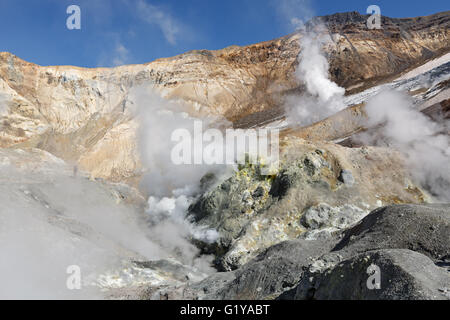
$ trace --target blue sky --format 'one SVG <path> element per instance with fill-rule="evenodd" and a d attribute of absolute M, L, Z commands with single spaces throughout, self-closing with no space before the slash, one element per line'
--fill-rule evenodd
<path fill-rule="evenodd" d="M 110 66 L 124 64 L 149 62 L 157 58 L 171 56 L 195 49 L 218 49 L 233 45 L 244 45 L 272 39 L 285 35 L 293 31 L 290 19 L 349 11 L 357 11 L 364 13 L 369 5 L 374 4 L 380 6 L 383 15 L 394 17 L 406 17 L 426 15 L 450 9 L 447 0 L 408 1 L 400 0 L 378 1 L 350 0 L 173 0 L 0 0 L 0 51 L 9 51 L 28 61 L 43 65 L 72 65 L 88 67 Z M 67 7 L 73 4 L 81 7 L 81 30 L 67 30 L 66 21 L 69 16 L 66 12 Z"/>

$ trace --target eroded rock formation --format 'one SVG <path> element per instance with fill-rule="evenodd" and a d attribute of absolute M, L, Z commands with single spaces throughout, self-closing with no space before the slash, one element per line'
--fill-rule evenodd
<path fill-rule="evenodd" d="M 140 160 L 135 147 L 136 122 L 128 111 L 127 98 L 130 88 L 142 84 L 152 86 L 166 98 L 181 99 L 188 103 L 187 112 L 220 115 L 237 122 L 248 114 L 269 110 L 269 120 L 283 113 L 280 107 L 286 92 L 301 91 L 303 86 L 294 77 L 302 34 L 295 33 L 282 38 L 244 47 L 235 46 L 216 51 L 193 51 L 172 58 L 162 59 L 146 64 L 119 67 L 111 69 L 86 69 L 66 66 L 44 67 L 27 62 L 9 53 L 0 53 L 0 97 L 2 102 L 0 146 L 36 147 L 50 152 L 69 162 L 79 163 L 81 168 L 99 177 L 114 181 L 124 181 L 134 184 L 139 177 Z M 445 12 L 430 16 L 410 19 L 383 18 L 383 30 L 368 30 L 364 23 L 368 17 L 357 13 L 343 13 L 321 18 L 330 35 L 331 43 L 324 48 L 330 62 L 331 79 L 351 92 L 356 92 L 391 78 L 428 60 L 447 52 L 449 48 L 449 13 Z M 111 153 L 112 148 L 120 152 Z"/>
<path fill-rule="evenodd" d="M 331 40 L 323 49 L 330 63 L 330 79 L 347 89 L 346 109 L 307 127 L 283 126 L 281 167 L 271 176 L 260 176 L 258 166 L 244 165 L 223 181 L 208 182 L 213 176 L 202 178 L 205 187 L 189 209 L 189 218 L 197 225 L 213 228 L 220 234 L 215 244 L 189 239 L 205 253 L 216 255 L 215 265 L 221 272 L 209 277 L 192 266 L 183 265 L 171 255 L 157 254 L 161 248 L 137 230 L 148 222 L 144 214 L 146 201 L 137 189 L 143 170 L 138 141 L 139 118 L 129 97 L 131 90 L 142 85 L 150 87 L 166 98 L 183 102 L 183 110 L 195 117 L 210 115 L 223 117 L 236 127 L 260 127 L 284 119 L 284 97 L 304 92 L 304 83 L 294 75 L 298 62 L 302 31 L 270 41 L 243 47 L 234 46 L 216 51 L 194 51 L 142 65 L 123 66 L 109 69 L 89 69 L 66 66 L 40 66 L 24 61 L 9 53 L 0 53 L 0 183 L 2 203 L 13 203 L 0 219 L 17 211 L 36 213 L 36 225 L 48 227 L 64 243 L 75 248 L 77 243 L 123 265 L 104 273 L 96 282 L 111 298 L 280 299 L 375 299 L 449 299 L 448 264 L 448 205 L 418 205 L 433 200 L 413 179 L 402 155 L 390 148 L 364 146 L 354 137 L 362 131 L 378 134 L 377 128 L 364 128 L 366 116 L 364 102 L 383 88 L 398 88 L 410 93 L 419 109 L 433 121 L 444 122 L 448 119 L 448 79 L 449 61 L 444 61 L 435 69 L 426 65 L 448 57 L 450 12 L 443 12 L 432 16 L 406 19 L 383 18 L 383 30 L 367 30 L 365 15 L 345 13 L 319 18 Z M 398 286 L 382 282 L 383 291 L 369 292 L 361 285 L 371 262 L 377 264 Z M 102 229 L 97 220 L 109 219 L 114 228 Z M 131 237 L 121 238 L 116 231 L 125 226 Z M 404 203 L 412 205 L 387 207 L 370 212 L 378 207 Z M 106 210 L 111 216 L 98 215 Z M 141 249 L 153 253 L 146 256 Z M 152 248 L 140 247 L 143 242 Z"/>

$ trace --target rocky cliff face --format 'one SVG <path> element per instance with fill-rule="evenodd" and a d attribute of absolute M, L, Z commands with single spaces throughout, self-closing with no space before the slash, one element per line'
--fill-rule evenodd
<path fill-rule="evenodd" d="M 187 101 L 187 111 L 193 114 L 210 114 L 221 115 L 236 122 L 247 115 L 264 110 L 273 110 L 268 114 L 271 119 L 282 113 L 279 108 L 286 92 L 302 90 L 302 84 L 295 80 L 294 74 L 300 49 L 299 40 L 303 35 L 296 33 L 282 38 L 244 47 L 231 47 L 217 51 L 196 51 L 142 65 L 125 66 L 111 69 L 87 69 L 72 67 L 43 67 L 24 61 L 9 53 L 0 53 L 0 101 L 2 101 L 0 146 L 36 147 L 50 152 L 72 163 L 79 163 L 82 169 L 90 172 L 95 176 L 115 181 L 135 182 L 139 173 L 140 164 L 135 145 L 136 122 L 128 111 L 127 98 L 130 88 L 143 84 L 152 86 L 165 97 Z M 367 16 L 351 13 L 338 14 L 321 18 L 323 24 L 327 26 L 331 41 L 325 49 L 331 65 L 330 70 L 331 78 L 350 92 L 359 91 L 448 51 L 450 46 L 449 33 L 450 15 L 446 12 L 430 16 L 411 19 L 397 19 L 383 18 L 383 30 L 368 30 L 365 24 Z M 112 148 L 119 151 L 111 154 Z"/>
<path fill-rule="evenodd" d="M 448 206 L 416 206 L 383 208 L 369 213 L 378 207 L 404 203 L 419 204 L 433 201 L 432 196 L 415 181 L 405 156 L 386 145 L 382 147 L 362 143 L 359 134 L 382 135 L 379 124 L 367 127 L 367 100 L 385 89 L 396 89 L 409 93 L 418 114 L 442 124 L 442 132 L 432 132 L 433 142 L 448 144 L 449 58 L 450 43 L 449 34 L 450 12 L 425 17 L 401 19 L 383 18 L 383 30 L 367 30 L 365 15 L 346 13 L 319 18 L 329 40 L 323 49 L 330 64 L 330 79 L 348 90 L 343 102 L 347 108 L 305 128 L 285 121 L 284 98 L 305 91 L 305 85 L 296 72 L 303 31 L 278 39 L 244 47 L 235 46 L 216 51 L 195 51 L 141 65 L 122 66 L 110 69 L 88 69 L 66 66 L 37 66 L 8 53 L 0 53 L 0 203 L 14 203 L 0 217 L 6 219 L 16 211 L 36 213 L 36 227 L 23 216 L 32 232 L 38 232 L 44 243 L 57 242 L 74 249 L 79 241 L 89 251 L 98 251 L 110 270 L 97 270 L 96 285 L 108 290 L 108 296 L 122 298 L 290 298 L 448 298 L 448 274 L 441 268 L 448 265 Z M 181 223 L 189 222 L 187 233 L 164 223 L 159 230 L 145 212 L 158 217 L 159 213 L 145 211 L 148 204 L 137 189 L 144 170 L 139 149 L 139 116 L 131 93 L 140 86 L 150 87 L 168 100 L 180 101 L 181 111 L 193 117 L 215 116 L 230 126 L 245 128 L 271 126 L 282 128 L 280 167 L 272 176 L 261 176 L 259 166 L 246 164 L 224 178 L 208 174 L 201 181 L 201 192 L 193 195 L 191 206 L 183 208 Z M 391 286 L 376 297 L 359 288 L 355 297 L 351 290 L 361 278 L 348 285 L 338 275 L 351 276 L 351 266 L 357 265 L 363 275 L 369 260 L 379 263 L 403 286 L 398 292 Z M 208 272 L 212 258 L 198 255 L 199 251 L 215 256 L 215 267 L 224 272 L 208 277 L 188 260 L 205 263 Z M 211 228 L 219 233 L 215 242 L 194 238 L 192 232 Z M 179 209 L 166 198 L 152 210 L 161 211 L 168 205 L 171 214 Z M 421 241 L 426 237 L 422 224 L 433 233 L 434 241 Z M 444 164 L 433 176 L 439 180 L 447 170 Z M 340 294 L 329 290 L 329 286 L 345 288 Z M 416 260 L 422 266 L 420 273 L 412 267 Z M 170 233 L 180 235 L 174 240 L 163 236 Z M 87 266 L 98 261 L 87 255 Z M 50 229 L 50 241 L 41 232 Z M 428 279 L 423 278 L 428 269 L 433 275 Z M 150 183 L 162 182 L 150 176 Z"/>
<path fill-rule="evenodd" d="M 412 182 L 401 156 L 389 149 L 375 148 L 350 149 L 327 143 L 309 143 L 305 141 L 293 139 L 283 151 L 279 172 L 274 176 L 259 176 L 257 166 L 248 165 L 217 187 L 202 195 L 198 201 L 190 207 L 190 213 L 197 223 L 205 224 L 217 230 L 220 235 L 218 242 L 204 249 L 218 256 L 217 264 L 220 270 L 233 270 L 241 266 L 263 250 L 278 243 L 304 235 L 310 239 L 315 239 L 333 234 L 358 222 L 373 209 L 386 204 L 399 203 L 422 203 L 429 200 L 428 196 Z"/>
<path fill-rule="evenodd" d="M 398 205 L 376 209 L 355 226 L 328 238 L 308 240 L 303 237 L 277 244 L 264 251 L 236 271 L 219 273 L 193 284 L 161 288 L 160 293 L 169 294 L 172 299 L 207 299 L 251 300 L 255 299 L 306 300 L 450 300 L 449 249 L 449 223 L 450 213 L 448 205 Z M 379 286 L 375 291 L 375 281 L 371 282 L 369 276 L 370 267 L 378 266 Z M 150 297 L 144 293 L 143 297 Z"/>

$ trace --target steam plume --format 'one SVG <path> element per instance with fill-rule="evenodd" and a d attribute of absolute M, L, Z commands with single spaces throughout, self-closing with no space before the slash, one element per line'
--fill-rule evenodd
<path fill-rule="evenodd" d="M 384 91 L 367 102 L 366 109 L 368 120 L 368 128 L 380 127 L 382 138 L 377 135 L 367 133 L 360 136 L 362 142 L 382 146 L 387 145 L 401 151 L 406 157 L 407 164 L 414 178 L 433 195 L 440 201 L 450 201 L 450 141 L 445 124 L 438 124 L 414 108 L 412 99 L 404 93 L 393 91 Z"/>
<path fill-rule="evenodd" d="M 329 63 L 323 51 L 323 47 L 333 41 L 332 40 L 325 26 L 317 19 L 313 19 L 305 25 L 302 24 L 297 27 L 302 34 L 300 40 L 301 51 L 298 58 L 299 64 L 295 74 L 297 82 L 305 85 L 306 90 L 305 94 L 289 96 L 286 100 L 286 109 L 288 116 L 288 120 L 294 125 L 299 125 L 304 126 L 321 120 L 341 110 L 345 107 L 343 100 L 345 89 L 340 87 L 329 79 Z M 302 19 L 297 19 L 297 21 L 302 21 Z"/>

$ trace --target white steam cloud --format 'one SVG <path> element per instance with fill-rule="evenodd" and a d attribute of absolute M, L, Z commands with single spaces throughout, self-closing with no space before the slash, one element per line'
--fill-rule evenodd
<path fill-rule="evenodd" d="M 382 136 L 376 135 L 369 131 L 358 138 L 365 143 L 383 146 L 390 146 L 402 152 L 406 157 L 407 164 L 414 178 L 436 198 L 442 201 L 450 201 L 450 141 L 447 131 L 449 123 L 438 124 L 419 111 L 415 109 L 411 98 L 403 93 L 395 91 L 384 91 L 367 102 L 366 109 L 368 120 L 367 127 L 372 128 L 380 128 Z"/>
<path fill-rule="evenodd" d="M 178 128 L 192 129 L 194 119 L 182 112 L 182 106 L 164 99 L 150 90 L 139 88 L 130 93 L 127 104 L 136 108 L 137 118 L 140 122 L 140 147 L 146 171 L 143 183 L 149 196 L 145 213 L 138 208 L 118 203 L 121 197 L 100 182 L 93 182 L 82 176 L 72 177 L 73 173 L 64 162 L 46 153 L 45 158 L 35 157 L 22 150 L 10 151 L 0 151 L 0 221 L 0 250 L 2 254 L 0 261 L 0 299 L 96 299 L 105 297 L 100 289 L 92 284 L 99 284 L 99 277 L 122 270 L 124 263 L 134 260 L 147 260 L 174 259 L 205 274 L 213 272 L 211 256 L 201 256 L 199 249 L 191 243 L 193 238 L 211 243 L 218 239 L 217 231 L 192 224 L 186 216 L 190 204 L 201 190 L 199 181 L 207 173 L 224 174 L 226 168 L 210 166 L 175 166 L 171 160 L 171 133 Z M 68 290 L 66 283 L 69 276 L 66 271 L 70 265 L 80 266 L 83 285 L 81 290 Z"/>
<path fill-rule="evenodd" d="M 289 30 L 302 28 L 307 21 L 314 17 L 314 11 L 312 8 L 310 0 L 274 0 L 274 4 L 276 8 L 282 22 L 287 22 L 287 26 Z"/>
<path fill-rule="evenodd" d="M 329 63 L 323 51 L 323 47 L 333 41 L 327 31 L 325 26 L 316 21 L 308 23 L 308 26 L 303 25 L 299 26 L 303 34 L 300 39 L 301 50 L 299 56 L 299 64 L 295 74 L 297 82 L 305 84 L 306 92 L 301 95 L 295 95 L 287 97 L 285 106 L 288 117 L 288 121 L 293 125 L 298 125 L 305 126 L 321 120 L 345 108 L 343 101 L 345 90 L 329 79 Z M 298 19 L 301 24 L 302 19 Z"/>
<path fill-rule="evenodd" d="M 147 212 L 148 212 L 152 237 L 156 241 L 167 251 L 176 253 L 177 257 L 182 263 L 191 265 L 205 272 L 211 272 L 212 257 L 200 256 L 199 251 L 189 240 L 194 239 L 212 243 L 218 238 L 217 231 L 195 225 L 189 221 L 187 215 L 189 206 L 201 191 L 200 180 L 207 174 L 213 174 L 219 178 L 228 173 L 232 169 L 222 165 L 213 166 L 209 165 L 175 165 L 171 158 L 171 152 L 176 143 L 171 141 L 171 136 L 174 131 L 180 129 L 186 129 L 194 135 L 194 119 L 185 112 L 186 108 L 183 104 L 169 101 L 163 98 L 148 88 L 140 87 L 132 91 L 130 98 L 137 109 L 138 117 L 140 121 L 139 142 L 145 172 L 141 187 L 149 194 Z M 219 120 L 212 118 L 210 119 L 202 119 L 205 126 Z M 192 152 L 203 152 L 193 147 Z"/>
<path fill-rule="evenodd" d="M 154 24 L 158 26 L 162 32 L 167 42 L 172 45 L 176 45 L 179 36 L 182 29 L 182 27 L 178 21 L 169 13 L 158 6 L 150 4 L 143 0 L 139 0 L 137 3 L 137 8 L 139 12 L 141 18 L 145 21 L 150 24 Z"/>
<path fill-rule="evenodd" d="M 300 61 L 299 66 L 296 72 L 297 78 L 301 79 L 305 82 L 308 93 L 317 98 L 319 102 L 324 103 L 330 102 L 333 99 L 341 97 L 345 94 L 345 89 L 340 87 L 335 83 L 330 80 L 328 75 L 329 65 L 327 58 L 324 55 L 321 48 L 323 41 L 319 38 L 315 38 L 311 35 L 307 35 L 301 42 L 302 46 L 302 50 L 300 54 Z"/>
<path fill-rule="evenodd" d="M 414 178 L 436 198 L 443 201 L 450 201 L 450 152 L 448 131 L 449 123 L 439 124 L 433 121 L 422 113 L 414 109 L 413 101 L 403 93 L 387 91 L 380 94 L 369 101 L 366 107 L 369 128 L 381 127 L 382 138 L 371 129 L 360 137 L 363 143 L 388 146 L 397 149 L 406 156 L 408 166 Z M 317 20 L 311 21 L 305 26 L 303 18 L 293 18 L 292 13 L 284 13 L 289 21 L 298 23 L 297 27 L 302 33 L 300 40 L 301 51 L 299 55 L 299 64 L 295 74 L 297 81 L 305 85 L 306 92 L 301 95 L 287 96 L 285 105 L 288 121 L 293 126 L 305 126 L 319 121 L 338 112 L 346 107 L 344 101 L 345 89 L 340 87 L 329 79 L 329 64 L 323 50 L 332 40 L 324 25 Z M 303 1 L 292 1 L 283 1 L 284 7 L 290 3 L 301 7 L 300 13 L 302 17 L 311 17 L 310 6 Z"/>
<path fill-rule="evenodd" d="M 84 177 L 73 178 L 57 163 L 49 162 L 50 169 L 46 170 L 38 169 L 40 164 L 34 162 L 30 171 L 17 168 L 17 164 L 23 166 L 27 159 L 16 161 L 7 160 L 1 154 L 0 169 L 0 202 L 2 206 L 0 210 L 0 249 L 2 256 L 0 260 L 0 299 L 99 299 L 103 297 L 99 287 L 95 286 L 98 275 L 122 268 L 123 261 L 167 258 L 168 254 L 148 238 L 136 211 L 127 206 L 119 204 L 106 187 L 90 181 Z M 73 265 L 80 267 L 82 285 L 81 290 L 69 290 L 66 284 L 69 277 L 67 268 Z M 18 149 L 17 155 L 28 158 L 29 154 Z"/>

